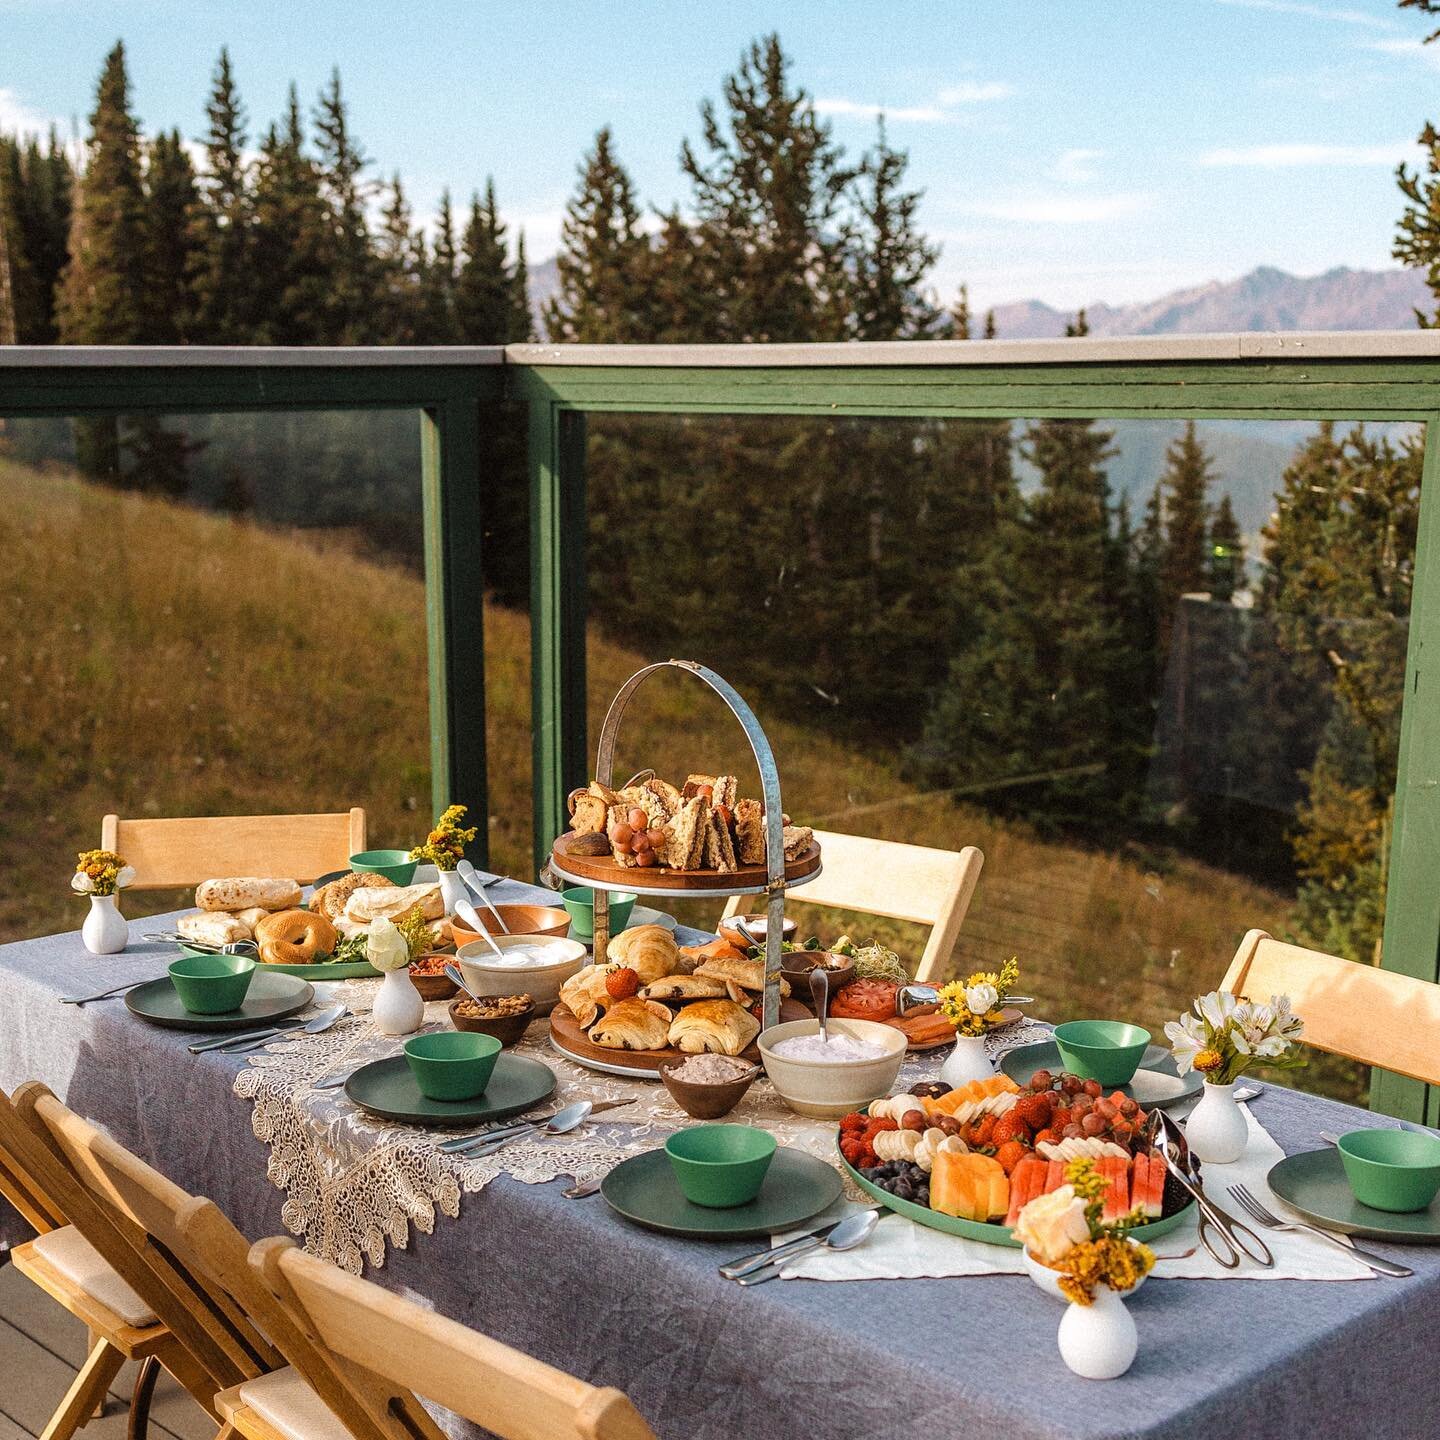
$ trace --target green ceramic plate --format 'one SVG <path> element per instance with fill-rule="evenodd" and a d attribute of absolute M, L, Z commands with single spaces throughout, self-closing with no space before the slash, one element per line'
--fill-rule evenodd
<path fill-rule="evenodd" d="M 795 1227 L 828 1208 L 841 1195 L 841 1178 L 833 1166 L 795 1149 L 778 1148 L 756 1199 L 743 1205 L 719 1210 L 693 1204 L 682 1194 L 665 1150 L 649 1151 L 613 1167 L 602 1183 L 601 1192 L 611 1207 L 624 1217 L 648 1229 L 691 1238 L 730 1240 L 747 1236 L 767 1235 Z"/>
<path fill-rule="evenodd" d="M 406 1123 L 431 1126 L 467 1126 L 516 1114 L 539 1104 L 553 1093 L 557 1082 L 554 1071 L 536 1060 L 501 1054 L 484 1094 L 466 1101 L 434 1101 L 422 1095 L 403 1055 L 369 1064 L 355 1071 L 346 1082 L 345 1093 L 352 1102 L 376 1115 Z"/>
<path fill-rule="evenodd" d="M 1321 1150 L 1292 1155 L 1276 1163 L 1266 1178 L 1274 1194 L 1297 1212 L 1325 1228 L 1352 1235 L 1399 1243 L 1440 1244 L 1440 1195 L 1424 1211 L 1393 1213 L 1374 1209 L 1358 1202 L 1349 1186 L 1338 1151 L 1328 1145 Z"/>
<path fill-rule="evenodd" d="M 221 1031 L 251 1028 L 298 1013 L 311 1003 L 315 992 L 310 984 L 287 975 L 272 973 L 275 967 L 258 968 L 243 1005 L 237 1010 L 215 1015 L 192 1014 L 184 1009 L 169 977 L 149 982 L 126 992 L 125 1006 L 140 1018 L 158 1026 L 194 1031 Z"/>
<path fill-rule="evenodd" d="M 337 963 L 325 962 L 303 965 L 270 964 L 259 962 L 259 973 L 276 973 L 317 982 L 335 981 L 359 978 L 378 977 L 379 972 L 367 961 Z M 192 950 L 182 944 L 178 948 L 186 955 L 196 955 L 210 953 Z"/>
<path fill-rule="evenodd" d="M 1130 1084 L 1117 1087 L 1105 1087 L 1107 1091 L 1116 1088 L 1148 1108 L 1155 1107 L 1166 1109 L 1192 1097 L 1200 1091 L 1203 1078 L 1193 1070 L 1183 1077 L 1179 1075 L 1173 1055 L 1164 1046 L 1152 1045 L 1145 1051 L 1135 1077 Z M 1052 1040 L 1018 1047 L 1008 1052 L 1000 1061 L 1001 1071 L 1024 1088 L 1035 1071 L 1043 1068 L 1057 1074 L 1065 1069 L 1058 1047 Z M 1154 1073 L 1156 1078 L 1150 1080 L 1146 1071 Z"/>
<path fill-rule="evenodd" d="M 842 1161 L 855 1183 L 871 1197 L 887 1208 L 931 1229 L 999 1246 L 1021 1248 L 1010 1228 L 1002 1224 L 978 1222 L 946 1215 L 890 1194 L 864 1177 L 842 1157 Z M 1195 1206 L 1193 1200 L 1181 1210 L 1172 1215 L 1139 1227 L 1131 1232 L 1136 1238 L 1147 1242 L 1165 1236 L 1178 1227 L 1189 1215 Z"/>

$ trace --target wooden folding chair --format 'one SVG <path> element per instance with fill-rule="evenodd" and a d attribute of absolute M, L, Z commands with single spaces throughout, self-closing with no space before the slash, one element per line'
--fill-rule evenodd
<path fill-rule="evenodd" d="M 8 1096 L 0 1091 L 0 1190 L 37 1231 L 37 1239 L 17 1245 L 10 1253 L 13 1266 L 88 1327 L 91 1345 L 86 1360 L 42 1433 L 42 1440 L 67 1440 L 99 1412 L 113 1379 L 127 1360 L 141 1362 L 131 1401 L 128 1434 L 134 1439 L 146 1433 L 153 1386 L 161 1364 L 201 1401 L 214 1394 L 202 1372 L 161 1318 L 150 1296 L 152 1278 L 140 1256 L 115 1228 L 60 1157 L 26 1124 Z"/>
<path fill-rule="evenodd" d="M 913 978 L 929 982 L 951 954 L 985 860 L 980 850 L 970 845 L 957 852 L 853 835 L 818 831 L 814 834 L 822 849 L 823 873 L 793 892 L 797 902 L 831 908 L 837 908 L 930 925 L 932 929 Z M 745 912 L 753 897 L 736 896 L 729 901 L 723 913 L 726 919 Z"/>
<path fill-rule="evenodd" d="M 284 1366 L 285 1360 L 244 1306 L 221 1285 L 214 1284 L 184 1239 L 177 1217 L 193 1198 L 62 1104 L 46 1087 L 33 1081 L 15 1092 L 12 1128 L 25 1132 L 68 1180 L 66 1204 L 80 1229 L 101 1249 L 100 1241 L 78 1217 L 86 1212 L 117 1245 L 106 1256 L 166 1329 L 171 1344 L 155 1355 L 220 1427 L 225 1424 L 215 1399 L 221 1391 Z M 243 1253 L 246 1243 L 232 1227 L 234 1247 Z"/>
<path fill-rule="evenodd" d="M 131 889 L 146 890 L 192 886 L 208 878 L 251 875 L 308 882 L 330 871 L 348 869 L 350 856 L 366 849 L 366 810 L 357 806 L 346 812 L 318 814 L 143 819 L 125 819 L 109 813 L 102 820 L 101 848 L 120 854 L 137 872 Z"/>
<path fill-rule="evenodd" d="M 438 1433 L 415 1399 L 418 1394 L 508 1440 L 654 1440 L 653 1433 L 622 1391 L 589 1384 L 304 1253 L 286 1238 L 261 1240 L 251 1251 L 250 1262 L 295 1324 L 315 1346 L 332 1353 L 336 1367 L 365 1392 L 339 1414 L 357 1440 L 434 1440 Z M 294 1429 L 285 1429 L 282 1440 L 310 1440 Z"/>
<path fill-rule="evenodd" d="M 1245 934 L 1220 988 L 1261 1002 L 1274 994 L 1287 994 L 1304 1022 L 1303 1041 L 1319 1049 L 1432 1084 L 1440 1084 L 1440 984 L 1280 942 L 1262 930 L 1254 929 Z"/>

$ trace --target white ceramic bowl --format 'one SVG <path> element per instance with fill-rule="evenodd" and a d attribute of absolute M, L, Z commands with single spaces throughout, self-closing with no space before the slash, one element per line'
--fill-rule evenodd
<path fill-rule="evenodd" d="M 558 1001 L 560 986 L 590 961 L 584 944 L 569 939 L 513 936 L 495 936 L 497 945 L 503 950 L 524 946 L 542 947 L 555 956 L 554 963 L 521 966 L 501 964 L 484 939 L 461 946 L 457 952 L 458 965 L 470 989 L 479 996 L 527 993 L 535 1000 L 537 1013 L 548 1013 Z"/>
<path fill-rule="evenodd" d="M 908 1043 L 905 1035 L 893 1027 L 870 1021 L 830 1019 L 830 1031 L 886 1048 L 884 1056 L 871 1060 L 832 1061 L 790 1058 L 776 1055 L 772 1047 L 789 1038 L 819 1034 L 818 1019 L 805 1019 L 778 1024 L 760 1035 L 758 1043 L 766 1073 L 785 1103 L 799 1114 L 823 1118 L 836 1118 L 867 1105 L 869 1101 L 888 1095 L 899 1073 Z"/>
<path fill-rule="evenodd" d="M 1036 1286 L 1044 1292 L 1062 1303 L 1070 1303 L 1060 1288 L 1061 1273 L 1037 1260 L 1026 1247 L 1022 1252 L 1025 1269 Z M 1125 1299 L 1134 1294 L 1145 1282 L 1147 1276 L 1141 1276 L 1136 1285 L 1129 1291 L 1125 1293 Z"/>

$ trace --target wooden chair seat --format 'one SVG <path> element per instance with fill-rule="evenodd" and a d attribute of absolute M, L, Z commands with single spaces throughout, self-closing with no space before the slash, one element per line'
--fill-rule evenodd
<path fill-rule="evenodd" d="M 164 1330 L 153 1310 L 73 1226 L 66 1226 L 38 1237 L 12 1250 L 12 1261 L 18 1270 L 53 1295 L 58 1288 L 66 1293 L 61 1302 L 68 1308 L 83 1301 L 107 1322 L 103 1325 L 92 1324 L 91 1329 L 144 1331 L 150 1329 Z"/>
<path fill-rule="evenodd" d="M 216 1396 L 216 1408 L 245 1440 L 352 1440 L 351 1435 L 294 1367 L 287 1366 L 256 1379 L 247 1381 Z"/>

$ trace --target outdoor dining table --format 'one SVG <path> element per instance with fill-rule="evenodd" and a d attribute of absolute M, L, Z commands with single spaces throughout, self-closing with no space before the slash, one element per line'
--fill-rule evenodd
<path fill-rule="evenodd" d="M 531 1186 L 502 1176 L 390 1256 L 375 1281 L 589 1381 L 621 1387 L 665 1440 L 762 1434 L 769 1440 L 956 1436 L 1034 1440 L 1066 1437 L 1322 1436 L 1406 1440 L 1440 1436 L 1440 1248 L 1375 1246 L 1415 1269 L 1413 1278 L 1342 1282 L 1154 1279 L 1129 1301 L 1141 1335 L 1138 1359 L 1128 1375 L 1106 1384 L 1068 1373 L 1055 1348 L 1061 1308 L 1023 1276 L 833 1282 L 789 1280 L 744 1290 L 718 1276 L 716 1265 L 756 1245 L 677 1240 L 636 1228 L 610 1211 L 603 1198 L 565 1199 L 563 1180 Z M 251 1239 L 284 1232 L 281 1192 L 266 1177 L 266 1150 L 252 1132 L 250 1107 L 231 1092 L 245 1057 L 187 1053 L 188 1034 L 141 1024 L 118 1000 L 66 1007 L 58 997 L 163 974 L 168 949 L 140 938 L 160 917 L 131 922 L 132 945 L 119 956 L 93 957 L 74 932 L 0 946 L 0 1086 L 36 1079 L 187 1189 L 213 1198 Z M 1339 1132 L 1368 1122 L 1363 1111 L 1267 1084 L 1254 1112 L 1287 1154 L 1320 1147 L 1319 1130 Z M 496 899 L 544 901 L 549 893 L 503 881 Z M 9 1238 L 23 1237 L 19 1217 L 5 1212 Z"/>

